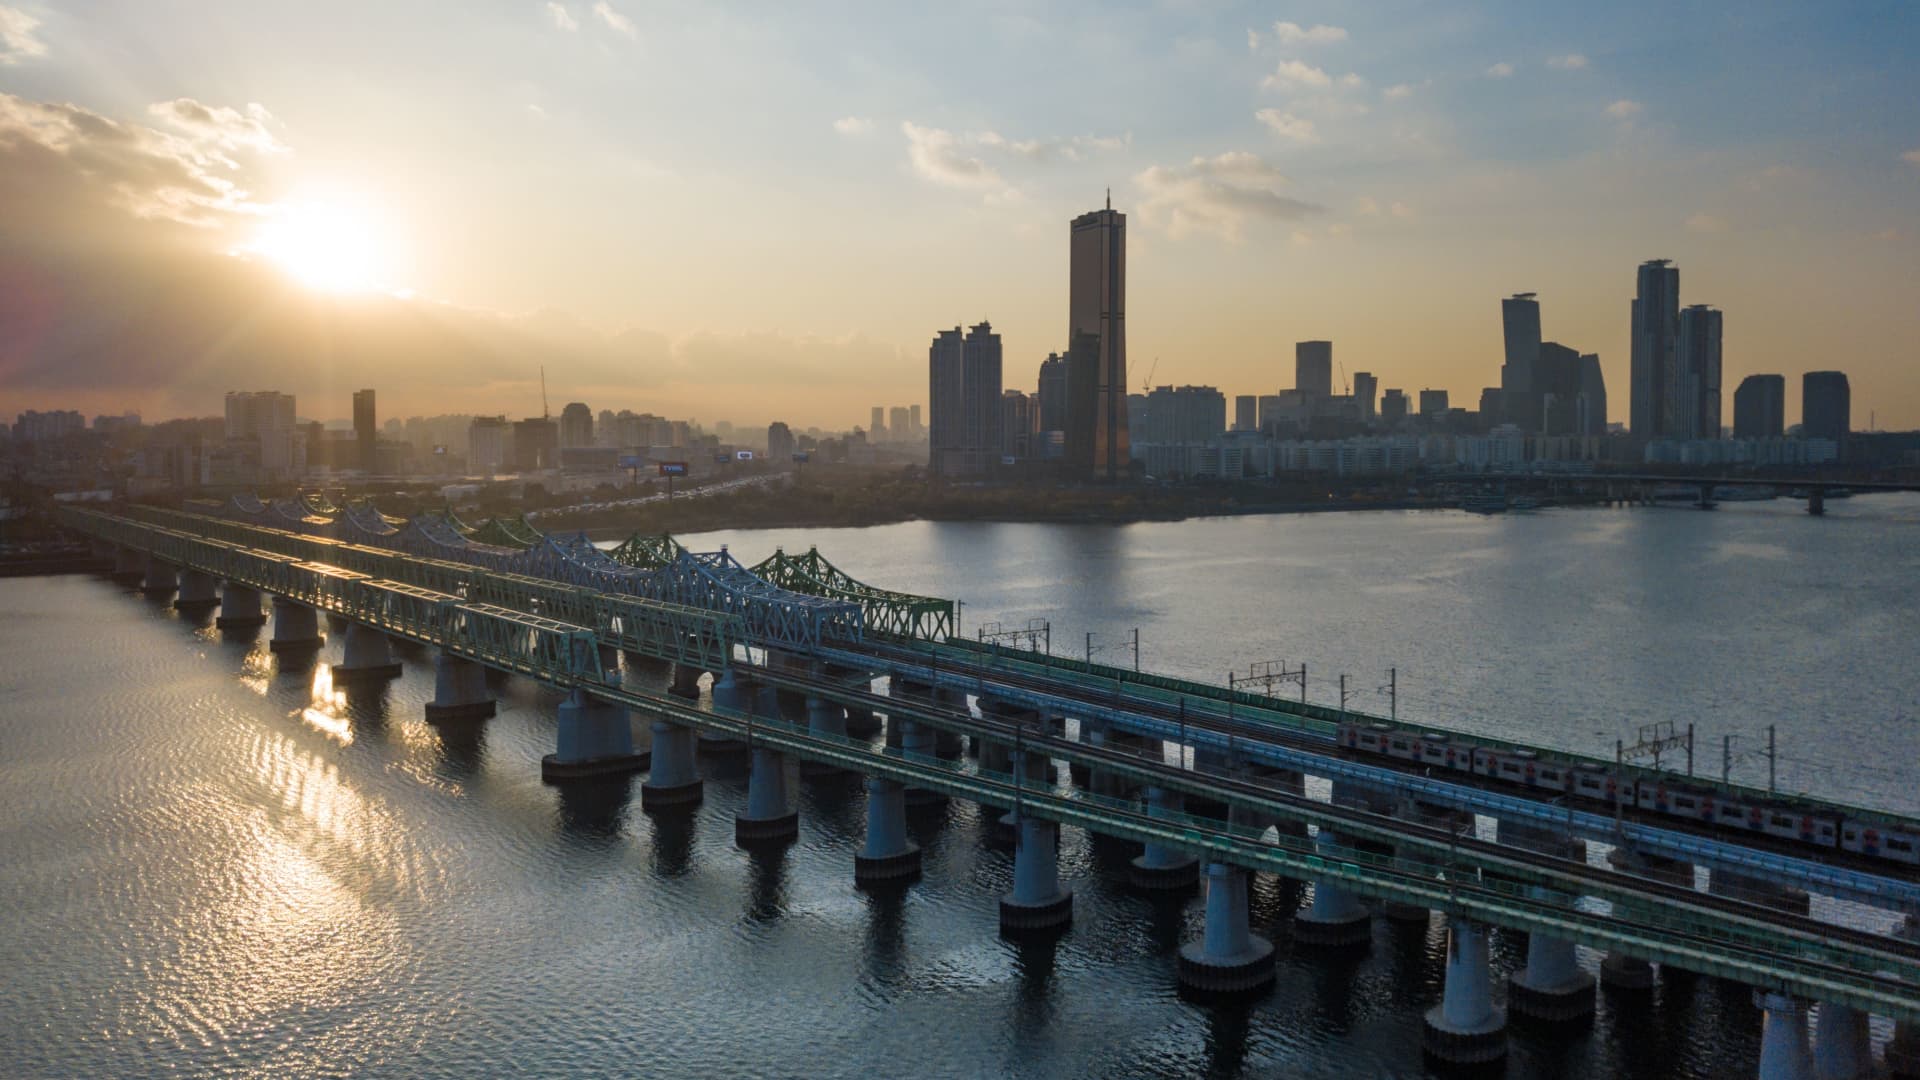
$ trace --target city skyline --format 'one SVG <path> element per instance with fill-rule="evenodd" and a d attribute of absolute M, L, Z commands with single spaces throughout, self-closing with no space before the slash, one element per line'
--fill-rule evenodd
<path fill-rule="evenodd" d="M 729 139 L 728 104 L 808 67 L 819 32 L 735 35 L 741 52 L 767 61 L 742 89 L 635 120 L 608 106 L 662 85 L 715 85 L 684 66 L 739 22 L 722 11 L 679 20 L 630 5 L 519 4 L 472 12 L 473 34 L 448 42 L 443 71 L 423 73 L 393 46 L 328 31 L 354 14 L 215 8 L 227 52 L 182 35 L 169 4 L 100 4 L 83 13 L 9 0 L 19 30 L 0 69 L 0 183 L 23 212 L 4 223 L 6 279 L 34 282 L 0 302 L 11 336 L 0 356 L 0 412 L 47 406 L 164 415 L 212 412 L 226 389 L 269 384 L 315 400 L 377 383 L 392 413 L 532 411 L 540 362 L 561 398 L 627 397 L 679 414 L 850 427 L 865 410 L 847 392 L 905 400 L 921 379 L 919 339 L 954 306 L 992 316 L 1016 371 L 1059 349 L 1059 225 L 1108 188 L 1133 221 L 1130 352 L 1162 361 L 1157 381 L 1252 389 L 1279 385 L 1293 341 L 1332 339 L 1355 367 L 1400 387 L 1441 386 L 1470 401 L 1504 352 L 1489 298 L 1532 290 L 1553 306 L 1556 336 L 1600 357 L 1617 422 L 1628 420 L 1630 267 L 1658 255 L 1688 268 L 1687 290 L 1733 316 L 1723 387 L 1754 373 L 1841 367 L 1884 427 L 1920 426 L 1920 381 L 1911 376 L 1920 159 L 1913 75 L 1893 43 L 1914 37 L 1912 11 L 1837 19 L 1784 6 L 1725 16 L 1659 10 L 1674 45 L 1648 43 L 1632 10 L 1555 14 L 1521 31 L 1488 7 L 1453 16 L 1324 12 L 1317 39 L 1278 33 L 1274 13 L 1235 4 L 1201 11 L 953 17 L 934 33 L 913 13 L 877 13 L 870 43 L 894 49 L 863 75 L 822 72 L 800 92 L 763 95 L 766 114 Z M 1013 94 L 975 90 L 918 61 L 965 45 L 1023 70 L 1058 70 Z M 1684 81 L 1662 74 L 1663 57 L 1697 39 L 1744 60 Z M 344 110 L 322 87 L 362 86 L 407 108 Z M 432 32 L 417 13 L 368 9 L 395 41 Z M 1747 63 L 1791 39 L 1810 64 Z M 910 250 L 947 254 L 922 272 L 899 271 Z M 1176 103 L 1146 92 L 1158 76 L 1187 89 Z M 282 62 L 289 37 L 304 41 L 299 72 Z M 1073 47 L 1089 25 L 1101 30 L 1101 50 Z M 1855 76 L 1832 88 L 1812 73 L 1832 67 Z"/>

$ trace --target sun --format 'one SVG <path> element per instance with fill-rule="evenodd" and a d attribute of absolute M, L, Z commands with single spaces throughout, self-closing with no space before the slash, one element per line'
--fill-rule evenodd
<path fill-rule="evenodd" d="M 242 251 L 271 261 L 296 280 L 312 288 L 332 292 L 370 291 L 386 286 L 387 253 L 368 215 L 342 202 L 316 199 L 295 199 L 279 203 Z"/>

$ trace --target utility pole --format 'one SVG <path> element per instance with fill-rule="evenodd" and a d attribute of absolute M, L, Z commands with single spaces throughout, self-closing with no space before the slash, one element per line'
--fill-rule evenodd
<path fill-rule="evenodd" d="M 1180 767 L 1183 771 L 1187 768 L 1186 701 L 1184 696 L 1180 699 L 1179 708 L 1179 721 Z"/>
<path fill-rule="evenodd" d="M 1767 754 L 1769 771 L 1768 776 L 1768 789 L 1770 795 L 1776 793 L 1776 778 L 1777 756 L 1776 733 L 1775 725 L 1769 723 L 1768 730 L 1768 743 Z"/>
<path fill-rule="evenodd" d="M 1390 720 L 1397 722 L 1397 668 L 1390 667 L 1388 688 L 1390 701 Z"/>
<path fill-rule="evenodd" d="M 1132 648 L 1134 663 L 1134 670 L 1137 674 L 1141 669 L 1140 664 L 1139 637 L 1139 629 L 1136 625 L 1132 632 Z"/>
<path fill-rule="evenodd" d="M 1093 652 L 1093 648 L 1092 639 L 1094 635 L 1092 632 L 1086 632 L 1085 637 L 1085 662 L 1090 670 L 1091 666 L 1091 659 Z"/>
<path fill-rule="evenodd" d="M 1694 774 L 1694 724 L 1690 722 L 1687 729 L 1686 743 L 1687 775 L 1691 778 Z"/>
<path fill-rule="evenodd" d="M 1346 720 L 1346 716 L 1348 696 L 1348 677 L 1344 672 L 1339 679 L 1340 710 L 1342 723 Z"/>
<path fill-rule="evenodd" d="M 1731 751 L 1732 733 L 1723 734 L 1723 757 L 1722 780 L 1723 785 L 1730 783 L 1730 772 L 1732 756 Z"/>

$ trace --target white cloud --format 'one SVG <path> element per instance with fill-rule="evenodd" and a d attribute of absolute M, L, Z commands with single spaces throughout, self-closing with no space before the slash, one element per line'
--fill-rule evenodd
<path fill-rule="evenodd" d="M 1382 92 L 1382 97 L 1387 100 L 1401 100 L 1411 96 L 1414 88 L 1409 84 L 1404 83 L 1386 87 Z"/>
<path fill-rule="evenodd" d="M 1355 202 L 1355 212 L 1363 216 L 1376 217 L 1380 214 L 1380 207 L 1375 199 L 1365 196 L 1361 196 Z"/>
<path fill-rule="evenodd" d="M 1510 63 L 1504 61 L 1495 64 L 1486 69 L 1485 75 L 1494 78 L 1503 78 L 1510 77 L 1514 72 L 1514 66 Z"/>
<path fill-rule="evenodd" d="M 991 189 L 1003 187 L 1003 180 L 994 168 L 963 150 L 960 137 L 946 130 L 921 127 L 909 121 L 902 123 L 902 131 L 908 141 L 908 159 L 915 173 L 925 179 L 943 186 L 976 189 Z"/>
<path fill-rule="evenodd" d="M 833 121 L 833 128 L 837 133 L 847 136 L 860 136 L 870 133 L 873 125 L 870 118 L 858 116 L 846 116 Z"/>
<path fill-rule="evenodd" d="M 600 0 L 593 5 L 594 14 L 613 31 L 637 40 L 638 36 L 638 28 L 632 20 L 612 7 L 606 0 Z"/>
<path fill-rule="evenodd" d="M 1643 113 L 1643 107 L 1640 103 L 1627 99 L 1620 99 L 1607 106 L 1605 111 L 1608 116 L 1623 121 L 1629 121 Z"/>
<path fill-rule="evenodd" d="M 1585 69 L 1589 63 L 1588 58 L 1578 53 L 1571 53 L 1559 56 L 1550 57 L 1546 62 L 1549 67 L 1562 70 L 1578 70 Z"/>
<path fill-rule="evenodd" d="M 545 10 L 555 27 L 563 31 L 573 32 L 579 30 L 579 23 L 565 5 L 551 0 L 545 6 Z"/>
<path fill-rule="evenodd" d="M 1411 220 L 1417 215 L 1411 206 L 1403 202 L 1396 201 L 1391 204 L 1389 211 L 1392 216 L 1405 220 Z"/>
<path fill-rule="evenodd" d="M 1704 234 L 1721 233 L 1727 231 L 1728 223 L 1723 218 L 1702 212 L 1697 212 L 1688 216 L 1684 222 L 1685 229 L 1690 232 Z"/>
<path fill-rule="evenodd" d="M 528 114 L 540 120 L 545 120 L 549 118 L 548 112 L 540 105 L 533 103 L 527 103 L 524 107 Z"/>
<path fill-rule="evenodd" d="M 1367 81 L 1356 73 L 1350 72 L 1340 78 L 1340 85 L 1347 89 L 1362 89 L 1367 85 Z"/>
<path fill-rule="evenodd" d="M 40 21 L 24 12 L 10 7 L 0 6 L 0 66 L 14 65 L 24 59 L 45 56 L 48 50 L 46 44 L 37 38 L 33 32 L 40 26 Z"/>
<path fill-rule="evenodd" d="M 1255 154 L 1233 151 L 1210 157 L 1195 157 L 1185 166 L 1152 166 L 1133 178 L 1143 197 L 1138 209 L 1144 221 L 1163 228 L 1175 239 L 1194 231 L 1214 235 L 1230 243 L 1240 243 L 1248 219 L 1295 222 L 1324 211 L 1324 207 L 1281 194 L 1288 178 Z"/>
<path fill-rule="evenodd" d="M 238 167 L 232 156 L 236 153 L 267 155 L 284 153 L 288 150 L 271 132 L 269 125 L 275 122 L 270 112 L 258 103 L 249 103 L 244 110 L 221 106 L 208 107 L 187 97 L 149 105 L 148 114 L 186 135 L 204 160 L 216 162 L 230 168 Z"/>
<path fill-rule="evenodd" d="M 1253 52 L 1257 51 L 1260 45 L 1260 35 L 1258 31 L 1251 28 L 1247 29 L 1247 43 L 1249 52 Z"/>
<path fill-rule="evenodd" d="M 1274 72 L 1263 80 L 1262 87 L 1272 89 L 1283 89 L 1303 86 L 1321 88 L 1329 87 L 1333 81 L 1324 70 L 1297 60 L 1288 60 L 1280 63 Z"/>
<path fill-rule="evenodd" d="M 1264 124 L 1278 136 L 1303 143 L 1311 143 L 1319 141 L 1314 122 L 1310 119 L 1300 117 L 1272 108 L 1265 108 L 1255 113 L 1256 118 Z"/>
<path fill-rule="evenodd" d="M 1920 166 L 1920 149 L 1915 149 L 1904 152 L 1900 155 L 1900 159 L 1916 166 Z"/>
<path fill-rule="evenodd" d="M 1317 45 L 1337 43 L 1348 39 L 1348 32 L 1343 28 L 1321 24 L 1306 28 L 1292 22 L 1281 21 L 1274 24 L 1273 33 L 1277 42 L 1288 45 Z"/>

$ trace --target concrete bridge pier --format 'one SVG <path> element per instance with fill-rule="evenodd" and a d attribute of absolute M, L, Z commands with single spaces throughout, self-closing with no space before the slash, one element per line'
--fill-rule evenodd
<path fill-rule="evenodd" d="M 794 807 L 787 779 L 788 760 L 785 754 L 757 745 L 753 748 L 746 809 L 736 816 L 736 843 L 741 846 L 786 844 L 798 837 L 798 811 Z"/>
<path fill-rule="evenodd" d="M 343 662 L 332 669 L 332 676 L 336 684 L 366 684 L 397 677 L 402 673 L 402 666 L 393 656 L 389 639 L 384 633 L 372 627 L 356 622 L 350 622 L 347 627 L 343 649 Z"/>
<path fill-rule="evenodd" d="M 145 575 L 147 565 L 144 553 L 132 547 L 122 546 L 115 549 L 112 577 L 126 581 L 134 581 Z"/>
<path fill-rule="evenodd" d="M 1812 1052 L 1813 1075 L 1821 1080 L 1859 1080 L 1870 1075 L 1874 1069 L 1868 1015 L 1856 1009 L 1823 1001 L 1815 1013 Z"/>
<path fill-rule="evenodd" d="M 1009 781 L 1018 780 L 1020 786 L 1028 791 L 1049 791 L 1054 781 L 1053 763 L 1043 752 L 1023 749 L 1008 751 L 1006 774 Z M 1003 837 L 1017 840 L 1019 817 L 1012 809 L 999 816 L 997 823 Z M 992 807 L 982 807 L 990 812 Z"/>
<path fill-rule="evenodd" d="M 672 666 L 668 693 L 687 700 L 697 700 L 700 694 L 699 679 L 704 673 L 700 666 L 675 661 Z"/>
<path fill-rule="evenodd" d="M 184 568 L 179 577 L 179 593 L 174 602 L 174 608 L 187 611 L 202 611 L 210 609 L 219 603 L 217 579 L 201 571 Z"/>
<path fill-rule="evenodd" d="M 696 756 L 697 734 L 692 728 L 657 717 L 652 723 L 649 774 L 641 787 L 644 810 L 691 806 L 702 802 L 703 782 L 698 771 Z"/>
<path fill-rule="evenodd" d="M 807 696 L 804 702 L 808 732 L 812 737 L 833 740 L 846 738 L 845 711 L 840 705 L 822 698 Z M 799 767 L 802 774 L 810 776 L 827 776 L 843 774 L 847 771 L 831 763 L 809 760 L 801 760 Z"/>
<path fill-rule="evenodd" d="M 273 624 L 269 650 L 275 653 L 293 653 L 317 650 L 324 640 L 318 629 L 318 617 L 314 608 L 284 596 L 274 596 L 273 601 Z"/>
<path fill-rule="evenodd" d="M 1693 883 L 1693 867 L 1689 863 L 1636 851 L 1626 847 L 1615 847 L 1607 856 L 1609 864 L 1622 872 L 1690 887 Z M 1610 990 L 1638 992 L 1650 991 L 1654 985 L 1654 974 L 1651 964 L 1644 959 L 1621 953 L 1616 950 L 1603 959 L 1600 970 L 1600 984 Z"/>
<path fill-rule="evenodd" d="M 1090 768 L 1083 782 L 1092 794 L 1108 798 L 1125 798 L 1128 786 L 1123 778 L 1106 769 Z M 1107 723 L 1096 721 L 1083 721 L 1082 738 L 1090 747 L 1103 748 L 1115 745 L 1111 740 L 1112 733 Z"/>
<path fill-rule="evenodd" d="M 867 831 L 862 848 L 855 856 L 855 884 L 869 887 L 911 881 L 921 873 L 921 850 L 908 839 L 904 788 L 898 781 L 878 777 L 868 777 L 865 783 L 867 794 Z"/>
<path fill-rule="evenodd" d="M 229 580 L 222 584 L 219 612 L 215 620 L 216 627 L 222 629 L 240 629 L 260 626 L 266 622 L 260 593 L 252 588 Z"/>
<path fill-rule="evenodd" d="M 1573 941 L 1553 938 L 1537 932 L 1529 935 L 1526 965 L 1508 977 L 1507 1007 L 1515 1016 L 1554 1023 L 1591 1019 L 1596 1007 L 1596 980 L 1578 967 Z M 1552 899 L 1555 895 L 1547 889 L 1535 888 L 1532 892 L 1536 899 Z"/>
<path fill-rule="evenodd" d="M 753 708 L 757 688 L 740 679 L 729 666 L 716 675 L 711 686 L 711 699 L 715 711 L 738 715 L 750 712 Z M 743 754 L 748 748 L 745 741 L 732 735 L 716 732 L 701 731 L 698 735 L 698 748 L 702 753 Z"/>
<path fill-rule="evenodd" d="M 1447 961 L 1442 1003 L 1426 1013 L 1423 1034 L 1423 1050 L 1440 1061 L 1459 1064 L 1473 1064 L 1498 1060 L 1507 1054 L 1505 1009 L 1492 1005 L 1486 926 L 1456 914 L 1449 917 Z"/>
<path fill-rule="evenodd" d="M 1129 877 L 1134 888 L 1151 891 L 1182 891 L 1192 888 L 1198 880 L 1198 859 L 1181 850 L 1149 842 L 1141 855 L 1131 859 Z M 1172 818 L 1184 812 L 1184 801 L 1181 793 L 1158 787 L 1150 787 L 1146 789 L 1147 811 L 1151 818 Z"/>
<path fill-rule="evenodd" d="M 425 716 L 430 721 L 450 721 L 464 719 L 482 719 L 493 716 L 496 711 L 496 702 L 486 684 L 485 669 L 480 663 L 441 651 L 435 658 L 435 696 L 425 707 Z"/>
<path fill-rule="evenodd" d="M 629 715 L 625 708 L 594 697 L 576 687 L 558 709 L 557 752 L 542 758 L 542 780 L 549 783 L 585 777 L 616 775 L 644 770 L 649 766 L 648 755 L 635 753 Z"/>
<path fill-rule="evenodd" d="M 1365 905 L 1352 893 L 1328 877 L 1322 876 L 1314 880 L 1310 907 L 1294 915 L 1294 939 L 1301 944 L 1320 946 L 1345 946 L 1362 945 L 1372 941 L 1371 917 Z M 1343 847 L 1337 834 L 1323 827 L 1315 838 L 1316 853 L 1324 860 L 1337 860 L 1343 857 Z"/>
<path fill-rule="evenodd" d="M 924 761 L 938 760 L 936 730 L 924 724 L 889 717 L 890 730 L 897 720 L 900 733 L 900 750 L 903 756 Z M 929 789 L 913 788 L 905 790 L 905 805 L 916 810 L 944 807 L 948 801 L 948 796 L 941 792 Z"/>
<path fill-rule="evenodd" d="M 1021 813 L 1016 824 L 1013 889 L 1000 899 L 1000 925 L 1003 935 L 1014 936 L 1064 930 L 1072 921 L 1072 891 L 1059 883 L 1057 860 L 1058 823 Z"/>
<path fill-rule="evenodd" d="M 150 595 L 162 595 L 173 591 L 178 587 L 176 567 L 155 555 L 150 554 L 147 558 L 141 586 L 142 591 Z"/>
<path fill-rule="evenodd" d="M 1274 949 L 1270 941 L 1249 931 L 1248 873 L 1243 869 L 1223 862 L 1210 862 L 1206 869 L 1204 930 L 1200 941 L 1184 944 L 1179 951 L 1177 977 L 1183 994 L 1212 998 L 1251 995 L 1268 990 L 1275 980 Z"/>
<path fill-rule="evenodd" d="M 1755 1004 L 1763 1010 L 1763 1025 L 1758 1074 L 1760 1080 L 1813 1080 L 1813 1058 L 1809 1050 L 1806 1002 L 1788 995 L 1766 991 L 1754 991 Z"/>
<path fill-rule="evenodd" d="M 939 758 L 950 761 L 959 759 L 965 752 L 968 740 L 960 733 L 937 728 L 935 732 L 935 753 Z M 950 689 L 941 688 L 934 691 L 934 699 L 936 703 L 958 713 L 968 713 L 967 695 L 963 692 Z"/>

